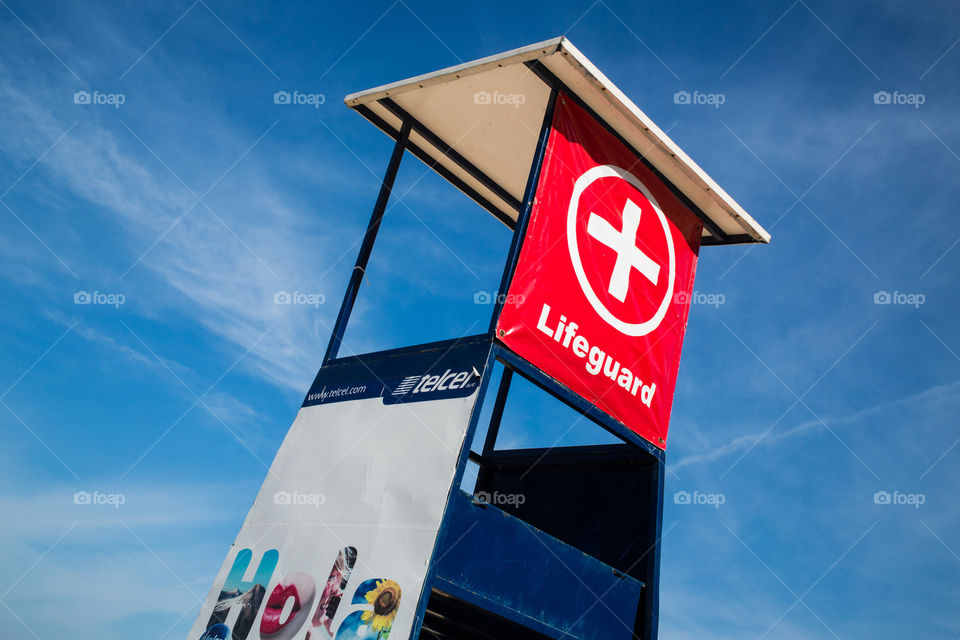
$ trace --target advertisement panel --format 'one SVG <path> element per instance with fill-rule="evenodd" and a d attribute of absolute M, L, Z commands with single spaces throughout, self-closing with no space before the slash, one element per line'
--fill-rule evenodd
<path fill-rule="evenodd" d="M 521 356 L 658 447 L 664 448 L 703 224 L 638 157 L 583 108 L 562 93 L 558 97 L 533 209 L 517 266 L 497 328 L 497 338 Z"/>
<path fill-rule="evenodd" d="M 418 602 L 485 365 L 489 344 L 470 343 L 400 355 L 363 356 L 335 361 L 318 374 L 215 581 L 187 640 L 224 640 L 338 640 L 406 638 L 410 635 Z"/>

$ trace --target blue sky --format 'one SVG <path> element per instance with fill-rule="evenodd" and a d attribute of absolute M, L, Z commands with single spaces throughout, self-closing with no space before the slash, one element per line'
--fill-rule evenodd
<path fill-rule="evenodd" d="M 960 122 L 957 118 L 960 14 L 951 3 L 847 2 L 502 3 L 338 3 L 264 8 L 253 3 L 68 4 L 3 0 L 0 7 L 0 423 L 5 444 L 0 450 L 0 624 L 11 637 L 185 636 L 316 370 L 391 148 L 389 139 L 341 104 L 344 94 L 565 34 L 774 236 L 771 246 L 704 248 L 695 289 L 723 303 L 692 308 L 674 405 L 662 557 L 661 638 L 956 638 L 960 633 L 960 470 L 960 330 L 957 295 Z M 408 157 L 343 352 L 357 352 L 473 333 L 486 326 L 490 308 L 472 303 L 474 292 L 495 289 L 509 238 L 506 229 Z M 509 444 L 570 443 L 590 438 L 566 416 L 525 433 L 508 424 Z M 319 107 L 273 104 L 278 90 L 323 94 Z M 75 505 L 79 490 L 122 497 L 123 504 Z M 675 103 L 679 91 L 724 97 L 721 106 Z M 318 305 L 274 305 L 279 290 L 313 295 Z M 122 104 L 74 104 L 77 91 L 96 92 Z M 677 504 L 673 495 L 685 491 L 723 504 Z M 98 293 L 105 304 L 74 304 L 79 292 Z M 914 504 L 876 504 L 877 491 Z M 890 305 L 874 303 L 880 292 L 899 293 Z"/>

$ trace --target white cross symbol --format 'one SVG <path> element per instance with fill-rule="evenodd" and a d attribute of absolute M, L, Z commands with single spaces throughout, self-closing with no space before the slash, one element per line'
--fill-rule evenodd
<path fill-rule="evenodd" d="M 622 214 L 622 228 L 619 232 L 606 220 L 600 216 L 591 212 L 588 222 L 587 233 L 617 253 L 617 257 L 608 288 L 608 292 L 620 301 L 624 301 L 629 288 L 629 280 L 632 269 L 636 269 L 653 284 L 657 284 L 660 269 L 660 265 L 653 261 L 636 246 L 636 237 L 642 211 L 633 201 L 627 199 Z"/>

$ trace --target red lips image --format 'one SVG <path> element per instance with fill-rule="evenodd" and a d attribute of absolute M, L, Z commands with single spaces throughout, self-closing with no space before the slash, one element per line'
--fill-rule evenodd
<path fill-rule="evenodd" d="M 302 572 L 297 572 L 288 575 L 275 587 L 267 601 L 260 623 L 260 637 L 282 640 L 293 637 L 306 619 L 316 594 L 315 582 L 309 574 Z M 292 601 L 292 608 L 288 603 Z"/>

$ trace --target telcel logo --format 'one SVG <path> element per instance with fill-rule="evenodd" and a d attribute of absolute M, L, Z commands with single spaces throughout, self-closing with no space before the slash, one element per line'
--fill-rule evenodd
<path fill-rule="evenodd" d="M 457 372 L 447 369 L 443 374 L 437 375 L 428 374 L 409 376 L 403 379 L 391 395 L 398 396 L 427 392 L 453 390 L 461 389 L 470 386 L 470 382 L 473 375 L 478 375 L 475 370 Z"/>

